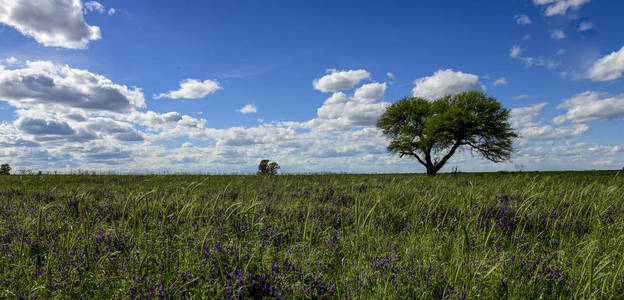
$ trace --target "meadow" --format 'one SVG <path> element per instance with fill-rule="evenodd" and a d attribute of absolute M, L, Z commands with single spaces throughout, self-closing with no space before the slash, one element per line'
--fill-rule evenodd
<path fill-rule="evenodd" d="M 434 177 L 417 174 L 350 175 L 346 174 L 257 176 L 253 175 L 22 175 L 0 176 L 0 298 L 211 298 L 258 298 L 455 299 L 624 299 L 624 174 L 616 171 L 441 174 Z"/>

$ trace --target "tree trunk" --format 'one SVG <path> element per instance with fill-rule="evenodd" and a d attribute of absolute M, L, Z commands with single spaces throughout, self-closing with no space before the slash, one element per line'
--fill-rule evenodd
<path fill-rule="evenodd" d="M 427 171 L 427 175 L 430 176 L 435 176 L 437 172 L 436 168 L 432 165 L 427 165 L 426 167 Z"/>

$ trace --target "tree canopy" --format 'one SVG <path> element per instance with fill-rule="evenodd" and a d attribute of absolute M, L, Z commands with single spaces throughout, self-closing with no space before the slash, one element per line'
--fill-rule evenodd
<path fill-rule="evenodd" d="M 412 97 L 406 97 L 389 106 L 379 119 L 377 125 L 391 141 L 387 148 L 391 152 L 414 157 L 426 168 L 428 175 L 435 175 L 458 149 L 466 147 L 477 153 L 484 158 L 494 162 L 501 162 L 509 159 L 513 151 L 512 143 L 514 138 L 518 137 L 508 122 L 509 110 L 502 107 L 496 99 L 483 93 L 473 91 L 443 97 L 430 101 L 424 98 Z"/>
<path fill-rule="evenodd" d="M 277 174 L 277 170 L 281 168 L 280 167 L 277 162 L 273 162 L 269 163 L 269 160 L 265 159 L 263 161 L 262 159 L 258 167 L 258 171 L 257 174 L 264 175 L 273 175 Z"/>
<path fill-rule="evenodd" d="M 11 169 L 12 169 L 8 163 L 5 163 L 0 166 L 0 175 L 10 175 L 10 173 Z"/>

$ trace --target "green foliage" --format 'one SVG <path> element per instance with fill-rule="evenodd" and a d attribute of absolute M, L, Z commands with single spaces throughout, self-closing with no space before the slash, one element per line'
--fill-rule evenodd
<path fill-rule="evenodd" d="M 509 110 L 503 108 L 497 100 L 482 93 L 472 91 L 444 97 L 431 101 L 421 98 L 405 98 L 389 106 L 377 122 L 377 127 L 381 129 L 385 135 L 392 139 L 388 147 L 388 151 L 398 153 L 402 157 L 406 155 L 414 157 L 427 168 L 427 174 L 435 175 L 455 152 L 462 147 L 467 147 L 484 158 L 496 162 L 507 161 L 513 152 L 512 141 L 518 136 L 512 129 L 508 122 Z"/>
<path fill-rule="evenodd" d="M 82 175 L 0 176 L 0 298 L 56 299 L 61 298 L 118 299 L 177 298 L 404 299 L 623 299 L 624 279 L 624 182 L 617 171 L 590 172 L 443 174 L 433 177 L 412 174 L 242 176 L 104 176 Z"/>
<path fill-rule="evenodd" d="M 277 174 L 277 170 L 281 168 L 280 167 L 277 163 L 278 162 L 273 162 L 269 163 L 269 160 L 265 159 L 263 161 L 262 159 L 258 167 L 258 171 L 257 174 L 262 175 L 273 175 Z"/>
<path fill-rule="evenodd" d="M 8 163 L 5 163 L 0 166 L 0 175 L 10 175 L 10 173 L 11 169 L 12 169 Z"/>

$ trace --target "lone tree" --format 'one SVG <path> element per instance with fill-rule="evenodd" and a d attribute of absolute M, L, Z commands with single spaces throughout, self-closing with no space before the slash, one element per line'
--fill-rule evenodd
<path fill-rule="evenodd" d="M 281 168 L 280 167 L 276 162 L 273 162 L 269 163 L 269 160 L 265 159 L 260 162 L 260 163 L 258 167 L 258 171 L 257 174 L 264 175 L 273 175 L 277 174 L 277 170 Z"/>
<path fill-rule="evenodd" d="M 420 163 L 426 167 L 427 174 L 432 176 L 436 174 L 459 148 L 466 147 L 479 154 L 484 158 L 494 162 L 501 162 L 509 159 L 513 152 L 512 140 L 518 136 L 513 130 L 508 122 L 509 110 L 503 108 L 497 100 L 482 93 L 473 91 L 442 97 L 432 101 L 416 97 L 407 97 L 389 106 L 379 119 L 377 125 L 391 141 L 387 148 L 390 152 L 399 153 L 401 158 L 406 155 L 415 157 Z"/>
<path fill-rule="evenodd" d="M 10 173 L 11 169 L 12 169 L 8 163 L 7 163 L 0 165 L 0 175 L 10 175 Z"/>

